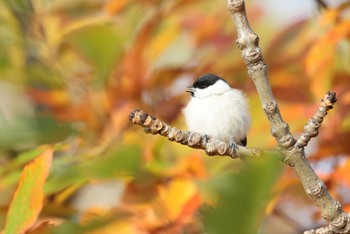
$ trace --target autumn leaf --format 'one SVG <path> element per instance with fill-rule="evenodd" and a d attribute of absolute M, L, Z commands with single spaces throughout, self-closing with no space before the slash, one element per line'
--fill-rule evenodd
<path fill-rule="evenodd" d="M 35 222 L 43 206 L 43 186 L 49 173 L 53 153 L 53 149 L 50 147 L 30 163 L 25 166 L 20 177 L 18 185 L 8 211 L 4 230 L 4 234 L 15 234 L 22 233 L 29 229 Z"/>
<path fill-rule="evenodd" d="M 163 26 L 164 28 L 161 32 L 154 36 L 152 41 L 150 43 L 147 48 L 148 52 L 148 59 L 153 61 L 157 59 L 171 44 L 176 38 L 179 34 L 179 30 L 180 30 L 179 24 L 176 19 L 169 22 Z"/>
<path fill-rule="evenodd" d="M 63 219 L 55 218 L 44 218 L 42 219 L 38 219 L 35 224 L 35 225 L 30 228 L 30 230 L 26 231 L 26 234 L 47 234 L 52 233 L 52 229 L 62 224 L 63 223 Z"/>
<path fill-rule="evenodd" d="M 128 0 L 113 0 L 115 1 L 110 1 L 106 3 L 105 10 L 107 14 L 111 15 L 115 15 L 119 13 L 125 6 L 131 2 Z"/>
<path fill-rule="evenodd" d="M 350 210 L 350 205 L 348 204 L 344 206 L 343 207 L 343 208 L 345 212 L 349 212 Z"/>
<path fill-rule="evenodd" d="M 314 43 L 314 44 L 309 51 L 305 60 L 306 72 L 310 78 L 311 82 L 311 89 L 315 96 L 321 96 L 325 91 L 329 89 L 330 83 L 330 78 L 332 74 L 335 62 L 336 54 L 336 48 L 341 40 L 343 40 L 350 35 L 350 21 L 345 21 L 340 23 L 326 33 L 326 35 Z"/>
<path fill-rule="evenodd" d="M 185 216 L 193 213 L 197 209 L 199 204 L 200 204 L 200 200 L 195 183 L 192 180 L 179 178 L 180 179 L 175 179 L 170 183 L 168 187 L 160 187 L 159 190 L 161 202 L 164 206 L 168 218 L 172 221 L 182 217 L 180 216 Z"/>
<path fill-rule="evenodd" d="M 337 181 L 341 183 L 342 183 L 347 186 L 350 186 L 350 160 L 347 160 L 344 164 L 339 167 L 333 174 L 333 181 Z"/>

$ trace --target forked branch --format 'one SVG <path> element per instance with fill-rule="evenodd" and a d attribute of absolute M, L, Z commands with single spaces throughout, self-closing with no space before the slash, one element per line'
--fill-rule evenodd
<path fill-rule="evenodd" d="M 306 158 L 304 149 L 311 137 L 316 136 L 323 119 L 329 109 L 331 109 L 336 100 L 335 93 L 327 93 L 326 98 L 321 102 L 321 106 L 315 116 L 309 122 L 306 126 L 302 136 L 297 142 L 292 136 L 286 123 L 282 119 L 277 103 L 274 98 L 271 89 L 267 76 L 267 67 L 264 63 L 261 51 L 258 45 L 259 41 L 258 36 L 251 30 L 245 10 L 245 4 L 243 0 L 227 0 L 228 5 L 227 7 L 236 26 L 238 37 L 236 42 L 242 53 L 242 56 L 248 68 L 248 73 L 253 80 L 259 94 L 262 105 L 266 115 L 270 123 L 272 135 L 274 136 L 285 154 L 285 163 L 292 167 L 299 178 L 307 194 L 314 202 L 320 210 L 323 217 L 331 223 L 327 228 L 317 230 L 313 233 L 322 233 L 319 231 L 328 230 L 324 233 L 350 233 L 350 219 L 348 214 L 344 212 L 339 202 L 335 201 L 324 184 L 311 167 Z"/>

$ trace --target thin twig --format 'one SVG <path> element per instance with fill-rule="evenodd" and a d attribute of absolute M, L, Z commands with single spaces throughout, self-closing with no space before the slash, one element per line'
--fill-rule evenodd
<path fill-rule="evenodd" d="M 210 156 L 228 156 L 232 158 L 243 158 L 247 157 L 252 158 L 256 158 L 260 157 L 264 153 L 271 153 L 271 151 L 267 151 L 263 152 L 261 149 L 253 148 L 249 148 L 237 145 L 234 142 L 230 143 L 223 142 L 212 138 L 212 137 L 200 134 L 195 132 L 187 131 L 180 130 L 170 126 L 166 123 L 161 121 L 155 117 L 149 115 L 142 110 L 136 109 L 130 113 L 129 118 L 130 121 L 143 127 L 146 133 L 154 134 L 158 134 L 167 137 L 170 141 L 174 141 L 181 144 L 186 145 L 192 148 L 203 149 Z"/>
<path fill-rule="evenodd" d="M 297 139 L 296 147 L 303 147 L 307 146 L 308 143 L 312 137 L 316 137 L 319 133 L 319 129 L 322 123 L 324 118 L 327 114 L 329 110 L 333 108 L 333 106 L 337 100 L 336 97 L 336 93 L 332 92 L 327 92 L 324 98 L 322 99 L 321 100 L 321 104 L 317 112 L 308 122 L 304 127 L 304 131 L 298 140 Z"/>

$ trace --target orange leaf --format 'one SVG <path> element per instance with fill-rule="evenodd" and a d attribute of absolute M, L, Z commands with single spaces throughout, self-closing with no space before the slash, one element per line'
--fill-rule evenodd
<path fill-rule="evenodd" d="M 199 204 L 198 199 L 199 199 L 198 195 L 198 191 L 193 180 L 179 178 L 172 181 L 167 188 L 161 187 L 159 193 L 160 191 L 160 197 L 165 208 L 167 212 L 168 218 L 173 221 L 181 217 L 181 215 L 187 215 L 197 208 Z M 194 198 L 195 205 L 190 203 Z M 186 206 L 191 205 L 190 209 Z M 194 205 L 195 208 L 191 207 Z"/>
<path fill-rule="evenodd" d="M 321 40 L 315 43 L 308 53 L 305 62 L 306 68 L 306 72 L 309 77 L 311 81 L 311 88 L 314 95 L 319 97 L 323 95 L 328 88 L 329 84 L 329 79 L 334 64 L 335 56 L 335 46 L 332 42 L 325 38 L 322 38 Z"/>
<path fill-rule="evenodd" d="M 20 177 L 18 185 L 8 211 L 4 230 L 4 234 L 15 234 L 22 233 L 29 229 L 35 222 L 43 206 L 43 196 L 44 198 L 43 187 L 49 172 L 52 159 L 53 151 L 52 147 L 50 147 L 30 163 L 25 166 Z"/>
<path fill-rule="evenodd" d="M 309 51 L 305 60 L 306 72 L 311 80 L 311 88 L 315 96 L 319 97 L 323 95 L 329 88 L 330 83 L 330 79 L 329 79 L 332 74 L 332 70 L 334 66 L 336 55 L 336 48 L 339 42 L 345 38 L 349 37 L 350 33 L 350 21 L 345 21 L 338 24 L 328 31 L 326 35 L 319 40 L 315 42 Z"/>
<path fill-rule="evenodd" d="M 34 89 L 30 89 L 29 92 L 30 97 L 36 102 L 40 104 L 47 105 L 51 107 L 57 107 L 55 108 L 61 107 L 59 108 L 65 107 L 71 105 L 71 101 L 69 96 L 67 92 L 64 90 L 54 89 L 56 90 L 48 90 Z"/>
<path fill-rule="evenodd" d="M 120 12 L 129 2 L 129 0 L 112 0 L 107 3 L 105 7 L 106 12 L 110 15 L 114 15 Z"/>
<path fill-rule="evenodd" d="M 186 160 L 188 164 L 188 169 L 195 177 L 199 178 L 204 179 L 208 177 L 208 174 L 206 168 L 204 164 L 202 155 L 196 154 L 194 154 L 190 156 Z"/>
<path fill-rule="evenodd" d="M 343 165 L 337 169 L 333 176 L 332 180 L 334 181 L 338 181 L 346 185 L 346 186 L 350 186 L 350 160 L 347 160 L 344 165 Z"/>
<path fill-rule="evenodd" d="M 343 207 L 344 211 L 348 213 L 349 211 L 350 213 L 350 204 L 345 205 Z"/>

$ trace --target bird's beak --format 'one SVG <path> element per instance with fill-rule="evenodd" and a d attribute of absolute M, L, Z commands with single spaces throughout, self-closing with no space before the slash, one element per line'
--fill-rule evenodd
<path fill-rule="evenodd" d="M 195 88 L 192 86 L 188 86 L 186 90 L 186 92 L 192 93 L 191 94 L 192 96 L 194 94 Z"/>

